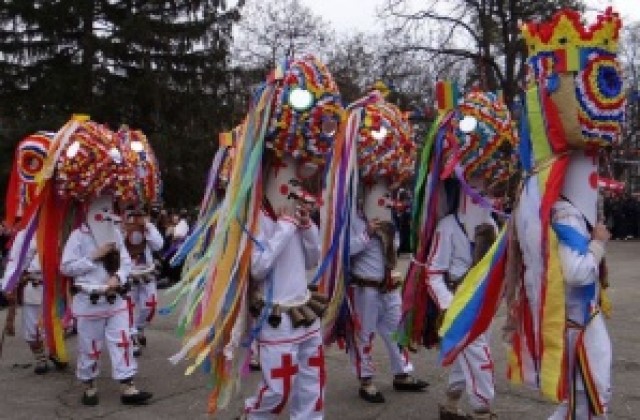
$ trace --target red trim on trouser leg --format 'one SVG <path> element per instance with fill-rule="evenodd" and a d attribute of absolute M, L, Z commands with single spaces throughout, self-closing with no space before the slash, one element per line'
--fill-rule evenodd
<path fill-rule="evenodd" d="M 324 360 L 324 355 L 323 346 L 319 344 L 317 356 L 310 357 L 308 361 L 308 365 L 312 367 L 317 367 L 319 370 L 319 383 L 320 389 L 319 396 L 316 402 L 315 411 L 319 411 L 323 410 L 323 399 L 324 389 L 326 381 L 326 372 Z"/>
<path fill-rule="evenodd" d="M 490 352 L 487 346 L 482 346 L 484 352 L 487 358 L 488 362 L 488 363 L 485 364 L 480 366 L 481 370 L 487 370 L 491 372 L 492 381 L 495 385 L 494 370 L 494 364 L 490 354 Z"/>
<path fill-rule="evenodd" d="M 93 360 L 94 360 L 94 363 L 92 367 L 92 371 L 95 373 L 97 369 L 98 360 L 99 360 L 101 353 L 97 346 L 97 342 L 94 340 L 92 340 L 91 347 L 92 347 L 92 351 L 88 354 L 88 357 Z"/>
<path fill-rule="evenodd" d="M 146 318 L 146 322 L 149 322 L 153 319 L 157 305 L 158 301 L 156 299 L 156 295 L 152 293 L 150 300 L 146 301 L 144 305 L 150 309 L 149 315 Z"/>
<path fill-rule="evenodd" d="M 356 347 L 352 351 L 356 352 L 355 353 L 356 373 L 358 378 L 361 379 L 362 375 L 361 377 L 362 370 L 361 372 L 361 362 L 362 362 L 359 349 L 358 350 L 357 346 L 353 346 Z"/>
<path fill-rule="evenodd" d="M 273 414 L 280 414 L 288 401 L 294 376 L 298 373 L 298 365 L 292 363 L 292 354 L 282 354 L 282 366 L 271 370 L 271 379 L 282 379 L 283 383 L 283 395 L 280 403 L 272 411 Z"/>
<path fill-rule="evenodd" d="M 368 339 L 368 343 L 367 344 L 363 346 L 363 354 L 368 356 L 370 360 L 371 356 L 368 355 L 370 355 L 372 351 L 373 344 L 373 340 L 375 337 L 375 332 L 371 332 Z"/>
<path fill-rule="evenodd" d="M 368 342 L 367 345 L 363 346 L 363 353 L 366 354 L 370 354 L 372 350 L 372 346 L 373 340 L 375 337 L 375 332 L 371 332 L 369 336 Z"/>
<path fill-rule="evenodd" d="M 471 376 L 473 394 L 480 399 L 488 406 L 489 402 L 486 398 L 479 394 L 475 378 L 471 365 L 466 356 L 463 352 L 462 355 L 467 366 L 468 371 L 470 376 Z"/>
<path fill-rule="evenodd" d="M 255 403 L 253 408 L 257 410 L 258 409 L 260 408 L 264 394 L 268 389 L 268 385 L 264 384 L 266 385 L 263 385 L 259 392 Z"/>
<path fill-rule="evenodd" d="M 409 355 L 407 349 L 404 347 L 401 348 L 401 353 L 403 357 L 404 362 L 404 366 L 407 367 L 409 364 Z"/>
<path fill-rule="evenodd" d="M 130 346 L 130 343 L 127 338 L 126 332 L 123 330 L 121 330 L 121 335 L 122 341 L 117 343 L 116 342 L 116 346 L 122 348 L 124 353 L 124 357 L 126 366 L 129 367 L 129 355 L 128 351 Z"/>

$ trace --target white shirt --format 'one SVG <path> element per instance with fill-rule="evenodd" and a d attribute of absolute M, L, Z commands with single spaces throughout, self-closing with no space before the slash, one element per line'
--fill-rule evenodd
<path fill-rule="evenodd" d="M 560 242 L 558 248 L 559 256 L 565 284 L 567 318 L 582 324 L 584 320 L 585 308 L 581 287 L 596 284 L 596 292 L 594 298 L 590 303 L 593 308 L 597 307 L 597 300 L 599 284 L 599 265 L 604 255 L 604 246 L 600 241 L 590 240 L 589 248 L 584 256 L 577 251 Z M 565 200 L 559 200 L 552 208 L 552 222 L 570 226 L 587 238 L 591 238 L 585 219 L 578 209 Z"/>
<path fill-rule="evenodd" d="M 24 263 L 25 268 L 18 266 L 20 254 L 25 241 L 26 231 L 22 230 L 17 233 L 11 248 L 4 275 L 1 283 L 4 290 L 6 284 L 16 271 L 21 270 L 26 272 L 36 278 L 42 278 L 42 275 L 39 256 L 38 256 L 35 238 L 32 239 L 26 252 Z M 41 285 L 34 287 L 32 283 L 28 282 L 25 286 L 23 292 L 23 303 L 37 305 L 42 304 L 43 290 L 43 286 Z"/>
<path fill-rule="evenodd" d="M 61 273 L 74 278 L 74 285 L 106 285 L 109 275 L 100 261 L 93 261 L 91 257 L 97 249 L 97 245 L 87 226 L 83 225 L 71 233 L 64 247 L 60 269 Z M 101 317 L 109 317 L 116 311 L 126 310 L 126 302 L 118 296 L 114 304 L 109 304 L 102 296 L 96 304 L 92 304 L 89 300 L 89 296 L 85 293 L 79 293 L 74 296 L 72 305 L 74 316 Z M 126 283 L 131 267 L 131 260 L 119 231 L 116 231 L 116 246 L 120 254 L 120 267 L 116 273 L 122 285 Z"/>
<path fill-rule="evenodd" d="M 271 285 L 265 283 L 270 273 L 273 284 L 273 302 L 286 305 L 299 302 L 303 303 L 308 292 L 306 276 L 306 271 L 313 268 L 318 264 L 320 256 L 320 242 L 318 229 L 316 225 L 312 223 L 307 227 L 298 227 L 294 219 L 282 217 L 276 222 L 262 211 L 259 217 L 258 233 L 256 237 L 258 244 L 254 244 L 251 260 L 251 273 L 254 280 L 265 281 L 263 288 L 266 296 Z"/>
<path fill-rule="evenodd" d="M 154 265 L 153 255 L 152 253 L 161 250 L 164 244 L 164 240 L 159 231 L 153 223 L 147 222 L 145 226 L 145 239 L 146 243 L 144 251 L 144 259 L 140 261 L 132 261 L 132 271 L 141 270 L 146 269 Z"/>
<path fill-rule="evenodd" d="M 351 221 L 349 243 L 349 247 L 351 270 L 351 274 L 364 279 L 377 281 L 383 281 L 385 278 L 385 260 L 382 242 L 380 239 L 374 236 L 370 237 L 367 232 L 367 222 L 360 216 L 354 216 Z M 394 238 L 394 248 L 396 252 L 399 245 L 399 237 L 397 232 Z"/>
<path fill-rule="evenodd" d="M 427 261 L 428 277 L 429 284 L 436 300 L 441 309 L 447 309 L 453 299 L 453 295 L 449 290 L 444 281 L 444 274 L 448 273 L 451 280 L 458 281 L 466 274 L 473 264 L 471 242 L 454 214 L 446 216 L 439 221 L 435 231 Z M 489 215 L 483 223 L 489 223 L 495 227 L 495 223 Z M 462 217 L 459 222 L 464 223 Z"/>

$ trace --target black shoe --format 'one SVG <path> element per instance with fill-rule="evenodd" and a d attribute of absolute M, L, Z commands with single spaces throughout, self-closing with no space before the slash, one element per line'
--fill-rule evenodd
<path fill-rule="evenodd" d="M 142 335 L 139 335 L 138 337 L 138 341 L 141 346 L 146 347 L 147 343 L 147 341 L 146 336 Z"/>
<path fill-rule="evenodd" d="M 137 393 L 126 395 L 125 394 L 121 395 L 121 403 L 125 405 L 142 405 L 146 404 L 148 400 L 152 398 L 153 394 L 148 392 L 142 391 L 138 391 Z"/>
<path fill-rule="evenodd" d="M 400 380 L 393 380 L 393 386 L 394 390 L 401 392 L 417 392 L 422 391 L 429 386 L 428 382 L 409 376 L 406 380 L 398 381 Z"/>
<path fill-rule="evenodd" d="M 81 401 L 83 405 L 88 406 L 94 406 L 98 405 L 99 401 L 98 395 L 97 392 L 92 395 L 87 394 L 86 390 L 83 394 L 82 399 Z"/>
<path fill-rule="evenodd" d="M 141 356 L 141 350 L 140 346 L 139 337 L 136 335 L 132 335 L 131 339 L 132 343 L 132 352 L 134 357 L 138 357 Z"/>
<path fill-rule="evenodd" d="M 53 356 L 49 356 L 49 359 L 53 364 L 56 369 L 56 370 L 61 371 L 66 369 L 68 365 L 69 364 L 65 362 L 61 362 L 60 360 Z"/>
<path fill-rule="evenodd" d="M 36 365 L 34 369 L 34 373 L 37 375 L 41 375 L 46 374 L 49 370 L 48 364 L 47 364 L 46 360 L 43 360 L 36 362 Z"/>
<path fill-rule="evenodd" d="M 459 410 L 457 412 L 451 411 L 441 404 L 439 407 L 439 420 L 473 420 L 472 416 L 465 413 Z"/>
<path fill-rule="evenodd" d="M 371 403 L 384 403 L 385 399 L 381 392 L 377 390 L 374 394 L 370 393 L 366 390 L 364 388 L 360 387 L 359 392 L 359 396 L 364 400 Z"/>

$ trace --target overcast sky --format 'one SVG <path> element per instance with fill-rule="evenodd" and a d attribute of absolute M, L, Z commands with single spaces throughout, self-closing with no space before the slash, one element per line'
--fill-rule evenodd
<path fill-rule="evenodd" d="M 376 9 L 386 2 L 384 0 L 302 0 L 302 2 L 312 9 L 314 12 L 333 24 L 338 33 L 355 29 L 361 31 L 367 31 L 374 28 L 376 21 Z M 587 0 L 588 8 L 601 10 L 611 5 L 621 14 L 624 23 L 640 20 L 640 0 Z M 419 0 L 414 0 L 417 4 Z"/>

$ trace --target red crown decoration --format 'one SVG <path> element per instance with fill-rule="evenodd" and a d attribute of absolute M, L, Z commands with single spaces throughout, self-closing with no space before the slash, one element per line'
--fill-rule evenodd
<path fill-rule="evenodd" d="M 618 14 L 609 7 L 604 13 L 598 16 L 596 22 L 586 27 L 582 22 L 580 13 L 573 10 L 563 10 L 559 12 L 549 21 L 544 23 L 530 22 L 523 25 L 521 29 L 523 36 L 528 47 L 529 57 L 540 53 L 549 52 L 554 53 L 557 59 L 556 66 L 556 71 L 578 71 L 582 66 L 581 50 L 587 48 L 596 48 L 616 54 L 618 50 L 619 36 L 622 22 Z"/>

